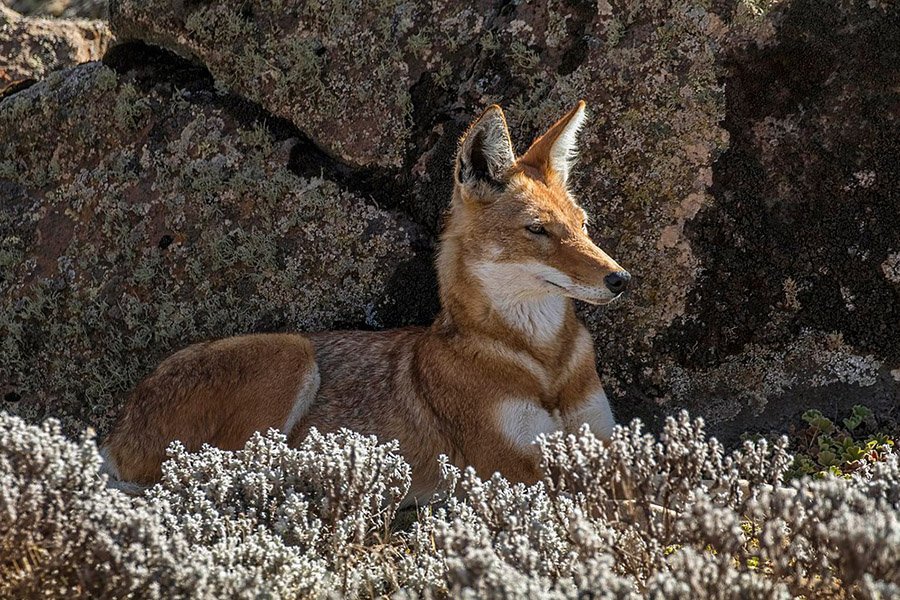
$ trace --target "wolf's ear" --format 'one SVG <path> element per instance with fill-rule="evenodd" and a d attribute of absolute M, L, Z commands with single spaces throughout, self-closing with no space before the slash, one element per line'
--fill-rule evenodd
<path fill-rule="evenodd" d="M 461 139 L 456 161 L 456 179 L 461 185 L 481 181 L 495 184 L 504 183 L 508 171 L 515 162 L 515 158 L 504 114 L 499 105 L 492 105 L 471 125 Z"/>
<path fill-rule="evenodd" d="M 576 151 L 576 137 L 585 120 L 585 102 L 581 99 L 572 110 L 558 121 L 544 134 L 537 138 L 522 158 L 521 162 L 529 165 L 546 174 L 556 174 L 561 180 L 564 185 L 567 181 L 571 164 L 574 159 Z"/>

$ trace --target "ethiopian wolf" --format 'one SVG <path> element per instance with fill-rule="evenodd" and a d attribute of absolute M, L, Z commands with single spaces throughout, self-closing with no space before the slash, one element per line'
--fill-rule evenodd
<path fill-rule="evenodd" d="M 499 471 L 512 481 L 533 482 L 540 476 L 536 436 L 558 430 L 573 431 L 586 422 L 601 438 L 609 435 L 615 421 L 596 370 L 592 337 L 576 316 L 571 299 L 605 305 L 625 291 L 631 276 L 590 240 L 586 227 L 587 216 L 566 187 L 578 131 L 585 118 L 585 102 L 581 102 L 533 143 L 523 156 L 516 158 L 501 107 L 492 105 L 466 130 L 457 152 L 453 196 L 436 263 L 442 309 L 432 325 L 376 332 L 338 331 L 309 334 L 248 335 L 195 344 L 170 356 L 132 392 L 103 449 L 108 471 L 123 483 L 149 484 L 159 479 L 168 444 L 178 439 L 191 451 L 206 443 L 224 449 L 240 449 L 253 432 L 275 427 L 287 433 L 290 445 L 299 445 L 311 427 L 327 432 L 344 428 L 399 441 L 401 453 L 412 466 L 413 483 L 408 502 L 428 499 L 439 481 L 438 455 L 445 454 L 458 466 L 472 466 L 484 477 Z"/>

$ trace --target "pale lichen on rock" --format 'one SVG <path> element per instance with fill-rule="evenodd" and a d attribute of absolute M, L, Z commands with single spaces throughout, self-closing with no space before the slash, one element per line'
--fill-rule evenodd
<path fill-rule="evenodd" d="M 807 330 L 802 332 L 783 347 L 750 343 L 740 353 L 701 373 L 688 372 L 676 366 L 671 369 L 671 389 L 678 398 L 703 398 L 703 412 L 714 422 L 726 422 L 741 416 L 746 419 L 757 417 L 766 410 L 770 401 L 788 397 L 791 391 L 807 388 L 826 388 L 835 384 L 864 388 L 876 385 L 879 381 L 879 372 L 883 364 L 872 355 L 858 355 L 856 350 L 846 344 L 840 334 L 829 334 Z"/>
<path fill-rule="evenodd" d="M 2 3 L 22 14 L 33 16 L 48 16 L 64 18 L 105 19 L 108 13 L 108 0 L 3 0 Z"/>
<path fill-rule="evenodd" d="M 4 263 L 10 267 L 2 281 L 0 325 L 5 343 L 0 368 L 9 391 L 22 400 L 10 406 L 34 419 L 54 413 L 71 428 L 91 424 L 103 429 L 129 388 L 160 357 L 195 340 L 262 329 L 315 329 L 365 320 L 365 307 L 383 301 L 394 268 L 412 256 L 410 232 L 389 213 L 370 205 L 327 179 L 298 177 L 287 167 L 295 138 L 275 139 L 262 124 L 237 123 L 215 91 L 154 80 L 148 90 L 140 75 L 94 63 L 59 73 L 0 103 L 0 136 L 10 141 L 0 149 L 0 164 L 12 202 L 4 202 L 0 224 Z M 62 144 L 49 143 L 49 136 L 66 141 Z"/>
<path fill-rule="evenodd" d="M 882 264 L 880 265 L 886 279 L 896 284 L 900 284 L 900 251 L 889 254 Z"/>
<path fill-rule="evenodd" d="M 16 88 L 25 86 L 55 70 L 101 58 L 113 39 L 107 24 L 101 21 L 84 19 L 62 20 L 24 16 L 0 3 L 0 94 Z"/>

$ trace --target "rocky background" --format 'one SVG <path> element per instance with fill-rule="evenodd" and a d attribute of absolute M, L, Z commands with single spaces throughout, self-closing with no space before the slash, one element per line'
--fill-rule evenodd
<path fill-rule="evenodd" d="M 900 5 L 880 0 L 627 0 L 520 2 L 420 2 L 119 0 L 110 2 L 7 1 L 0 22 L 0 408 L 34 421 L 56 415 L 70 432 L 90 425 L 104 432 L 129 388 L 167 353 L 200 339 L 252 331 L 378 328 L 429 322 L 438 308 L 432 257 L 452 185 L 451 166 L 457 139 L 468 122 L 491 102 L 503 104 L 519 151 L 581 97 L 591 110 L 574 179 L 576 193 L 591 214 L 593 238 L 637 277 L 629 298 L 608 308 L 581 307 L 598 346 L 599 368 L 620 420 L 638 416 L 653 424 L 680 406 L 707 418 L 713 433 L 731 443 L 744 431 L 782 431 L 809 407 L 829 414 L 861 402 L 889 420 L 900 413 Z"/>

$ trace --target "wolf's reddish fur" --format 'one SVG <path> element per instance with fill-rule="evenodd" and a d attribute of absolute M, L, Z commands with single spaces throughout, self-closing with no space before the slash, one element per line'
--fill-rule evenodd
<path fill-rule="evenodd" d="M 533 482 L 538 476 L 535 436 L 556 429 L 573 430 L 586 421 L 599 435 L 607 435 L 614 422 L 597 374 L 591 337 L 574 312 L 571 297 L 598 304 L 609 302 L 621 292 L 629 276 L 587 237 L 584 213 L 565 187 L 575 135 L 585 115 L 581 102 L 516 160 L 501 109 L 493 105 L 470 127 L 461 142 L 455 170 L 456 183 L 437 262 L 442 310 L 432 325 L 379 332 L 251 335 L 197 344 L 171 356 L 134 390 L 104 447 L 111 473 L 122 480 L 147 484 L 159 478 L 166 445 L 177 438 L 192 450 L 205 443 L 224 448 L 240 448 L 252 432 L 273 427 L 288 431 L 290 444 L 299 444 L 311 426 L 327 432 L 345 427 L 384 439 L 399 439 L 401 451 L 414 470 L 410 499 L 427 499 L 437 482 L 437 455 L 446 454 L 455 465 L 470 465 L 485 476 L 498 470 L 513 481 Z"/>

